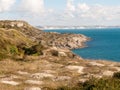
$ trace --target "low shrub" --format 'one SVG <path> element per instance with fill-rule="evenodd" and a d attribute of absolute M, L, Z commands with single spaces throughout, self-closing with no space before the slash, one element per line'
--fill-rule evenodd
<path fill-rule="evenodd" d="M 120 79 L 120 72 L 116 72 L 115 74 L 114 72 L 113 78 L 115 78 Z"/>
<path fill-rule="evenodd" d="M 115 73 L 113 77 L 105 78 L 97 79 L 93 78 L 88 81 L 87 81 L 83 83 L 79 83 L 73 87 L 60 87 L 57 89 L 55 90 L 120 90 L 120 83 L 119 85 L 120 81 L 120 78 L 119 80 L 120 76 L 120 73 L 118 72 L 119 73 Z"/>
<path fill-rule="evenodd" d="M 13 45 L 14 46 L 10 46 L 10 53 L 13 54 L 18 54 L 19 52 L 18 53 L 18 48 L 17 47 Z"/>
<path fill-rule="evenodd" d="M 59 54 L 60 53 L 56 50 L 51 50 L 52 57 L 53 56 L 58 56 Z"/>

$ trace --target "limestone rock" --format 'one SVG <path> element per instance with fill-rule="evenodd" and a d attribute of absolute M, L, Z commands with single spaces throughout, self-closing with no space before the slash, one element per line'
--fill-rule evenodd
<path fill-rule="evenodd" d="M 31 77 L 37 79 L 49 78 L 53 78 L 54 76 L 54 75 L 46 73 L 34 73 L 36 74 L 32 74 Z"/>
<path fill-rule="evenodd" d="M 41 88 L 37 87 L 27 87 L 23 90 L 41 90 Z"/>
<path fill-rule="evenodd" d="M 21 84 L 18 82 L 12 81 L 2 80 L 1 83 L 7 84 L 15 86 Z"/>
<path fill-rule="evenodd" d="M 70 69 L 71 70 L 77 70 L 78 73 L 83 73 L 83 69 L 86 67 L 80 66 L 67 66 L 66 68 Z"/>
<path fill-rule="evenodd" d="M 26 80 L 25 83 L 29 84 L 33 84 L 40 85 L 44 83 L 42 81 L 32 80 Z"/>

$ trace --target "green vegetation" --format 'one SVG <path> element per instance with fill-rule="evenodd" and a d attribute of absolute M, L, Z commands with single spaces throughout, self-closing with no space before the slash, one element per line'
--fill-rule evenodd
<path fill-rule="evenodd" d="M 120 83 L 119 85 L 120 81 L 120 72 L 116 72 L 118 73 L 114 73 L 113 77 L 109 77 L 105 78 L 106 77 L 99 79 L 93 78 L 83 83 L 79 83 L 75 86 L 71 87 L 60 87 L 57 89 L 54 90 L 120 90 Z"/>
<path fill-rule="evenodd" d="M 11 46 L 10 49 L 10 53 L 13 54 L 18 54 L 19 52 L 17 47 L 15 46 Z"/>
<path fill-rule="evenodd" d="M 9 30 L 3 29 L 5 28 L 0 28 L 0 37 L 1 35 L 0 40 L 0 60 L 1 60 L 10 56 L 19 55 L 20 55 L 24 54 L 24 51 L 26 55 L 27 53 L 26 54 L 26 50 L 23 49 L 23 47 L 27 48 L 25 47 L 31 47 L 35 44 L 37 43 L 35 43 L 30 39 L 22 33 L 18 31 L 13 29 Z M 30 50 L 30 53 L 34 51 L 33 48 L 31 52 Z M 36 52 L 34 54 L 38 52 L 36 50 Z"/>
<path fill-rule="evenodd" d="M 119 79 L 120 79 L 120 72 L 116 72 L 118 73 L 114 73 L 113 77 Z"/>
<path fill-rule="evenodd" d="M 10 57 L 21 56 L 23 57 L 25 55 L 41 55 L 43 54 L 42 51 L 44 48 L 45 50 L 44 46 L 39 43 L 35 42 L 34 42 L 21 32 L 17 31 L 18 30 L 11 29 L 7 30 L 3 28 L 0 28 L 0 60 L 3 59 Z"/>
<path fill-rule="evenodd" d="M 24 50 L 26 55 L 43 55 L 43 54 L 42 50 L 45 49 L 43 45 L 39 44 L 35 45 L 33 45 L 33 46 L 28 48 L 24 47 L 22 49 Z"/>

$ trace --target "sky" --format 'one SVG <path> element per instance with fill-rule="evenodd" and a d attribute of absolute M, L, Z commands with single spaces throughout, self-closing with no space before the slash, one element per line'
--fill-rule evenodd
<path fill-rule="evenodd" d="M 0 0 L 0 20 L 24 20 L 30 23 L 30 24 L 38 26 L 38 25 L 42 26 L 46 26 L 50 25 L 55 26 L 84 26 L 103 25 L 109 25 L 111 26 L 120 25 L 120 0 Z"/>

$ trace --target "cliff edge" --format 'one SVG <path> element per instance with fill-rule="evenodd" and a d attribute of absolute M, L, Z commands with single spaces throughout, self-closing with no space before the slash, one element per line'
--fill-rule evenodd
<path fill-rule="evenodd" d="M 88 41 L 89 39 L 89 38 L 83 35 L 79 34 L 63 34 L 48 32 L 43 32 L 43 31 L 36 28 L 28 24 L 27 22 L 23 21 L 13 20 L 15 21 L 6 20 L 4 21 L 0 21 L 0 28 L 3 28 L 7 30 L 10 29 L 15 29 L 23 33 L 32 39 L 36 40 L 35 41 L 41 42 L 46 45 L 60 48 L 67 49 L 65 48 L 70 49 L 80 48 L 84 46 L 84 42 Z"/>

